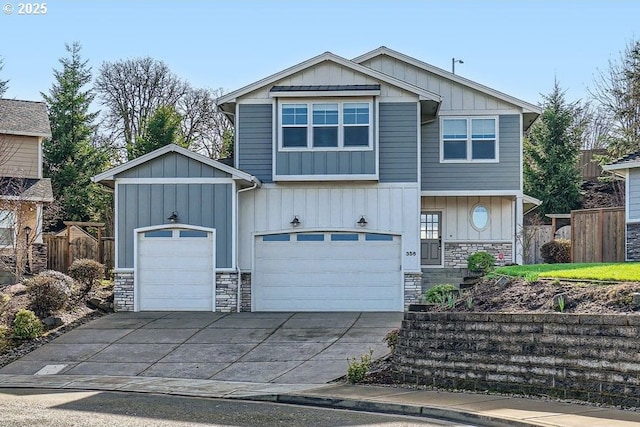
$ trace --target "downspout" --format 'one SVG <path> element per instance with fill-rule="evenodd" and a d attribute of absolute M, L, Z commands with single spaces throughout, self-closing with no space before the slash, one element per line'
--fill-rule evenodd
<path fill-rule="evenodd" d="M 255 176 L 251 176 L 252 186 L 247 188 L 241 189 L 236 192 L 236 210 L 237 208 L 236 217 L 236 239 L 237 239 L 235 247 L 236 254 L 235 255 L 236 265 L 237 281 L 237 311 L 239 314 L 241 307 L 241 272 L 239 266 L 239 241 L 240 243 L 239 234 L 239 212 L 240 208 L 239 203 L 239 194 L 242 192 L 253 190 L 257 188 L 259 184 L 259 182 Z"/>

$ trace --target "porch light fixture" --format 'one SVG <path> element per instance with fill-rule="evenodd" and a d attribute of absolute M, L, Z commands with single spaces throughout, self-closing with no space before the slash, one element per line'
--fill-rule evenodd
<path fill-rule="evenodd" d="M 25 226 L 24 229 L 23 228 L 25 234 L 27 246 L 29 243 L 29 238 L 32 230 L 31 227 L 27 226 Z"/>
<path fill-rule="evenodd" d="M 464 61 L 460 59 L 458 59 L 452 58 L 452 74 L 455 74 L 455 63 L 464 64 Z"/>
<path fill-rule="evenodd" d="M 297 215 L 294 215 L 294 217 L 290 223 L 293 227 L 298 227 L 301 223 Z"/>
<path fill-rule="evenodd" d="M 367 224 L 367 222 L 364 216 L 362 215 L 358 221 L 357 224 L 361 227 L 365 227 Z"/>
<path fill-rule="evenodd" d="M 178 213 L 175 211 L 173 211 L 171 215 L 167 218 L 171 223 L 176 223 L 178 220 Z"/>

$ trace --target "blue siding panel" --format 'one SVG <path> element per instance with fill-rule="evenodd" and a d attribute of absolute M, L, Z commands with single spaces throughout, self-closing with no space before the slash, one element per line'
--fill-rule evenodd
<path fill-rule="evenodd" d="M 520 117 L 516 115 L 499 115 L 499 163 L 440 163 L 439 126 L 438 120 L 422 126 L 421 133 L 422 142 L 421 153 L 421 181 L 422 191 L 480 191 L 485 190 L 508 191 L 520 191 L 520 160 L 521 156 L 520 147 Z"/>
<path fill-rule="evenodd" d="M 237 156 L 239 169 L 255 176 L 265 183 L 272 182 L 272 104 L 239 104 L 239 111 L 237 143 Z"/>
<path fill-rule="evenodd" d="M 207 227 L 216 229 L 216 268 L 232 268 L 232 184 L 118 184 L 118 211 L 116 216 L 118 223 L 118 268 L 133 268 L 134 264 L 133 244 L 134 240 L 133 230 L 136 228 L 167 223 L 167 217 L 175 210 L 178 214 L 180 223 Z"/>
<path fill-rule="evenodd" d="M 177 153 L 168 153 L 164 155 L 148 161 L 142 164 L 121 173 L 116 176 L 118 178 L 171 178 L 175 177 L 186 178 L 199 178 L 206 177 L 227 178 L 231 176 L 230 174 Z"/>
<path fill-rule="evenodd" d="M 379 174 L 380 182 L 418 182 L 418 164 L 417 160 L 418 152 L 418 104 L 414 102 L 396 102 L 392 103 L 379 103 L 379 138 L 380 160 Z"/>
<path fill-rule="evenodd" d="M 630 219 L 640 219 L 640 169 L 629 169 L 629 180 L 627 184 L 629 187 L 629 210 L 628 215 Z"/>

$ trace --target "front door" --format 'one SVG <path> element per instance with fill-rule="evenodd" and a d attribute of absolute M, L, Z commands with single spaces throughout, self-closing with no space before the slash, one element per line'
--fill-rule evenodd
<path fill-rule="evenodd" d="M 421 249 L 421 265 L 441 265 L 442 258 L 441 260 L 442 253 L 441 246 L 442 242 L 441 223 L 441 212 L 421 212 L 420 227 Z"/>

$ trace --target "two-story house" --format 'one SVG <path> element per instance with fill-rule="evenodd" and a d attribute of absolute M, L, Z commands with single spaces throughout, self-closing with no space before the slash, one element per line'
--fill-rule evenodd
<path fill-rule="evenodd" d="M 42 140 L 52 136 L 45 103 L 18 100 L 0 99 L 0 283 L 10 282 L 25 272 L 37 272 L 46 268 L 46 250 L 42 242 L 43 203 L 53 202 L 53 198 L 50 180 L 43 177 L 42 162 L 43 157 Z"/>
<path fill-rule="evenodd" d="M 116 306 L 121 310 L 163 310 L 182 309 L 275 311 L 399 311 L 422 295 L 422 278 L 443 269 L 466 267 L 466 256 L 483 249 L 505 262 L 521 262 L 520 231 L 524 209 L 537 202 L 523 195 L 522 168 L 522 134 L 540 114 L 540 108 L 386 48 L 382 47 L 352 60 L 327 52 L 221 97 L 218 106 L 235 125 L 234 168 L 170 145 L 98 176 L 94 179 L 114 188 L 116 196 Z"/>

